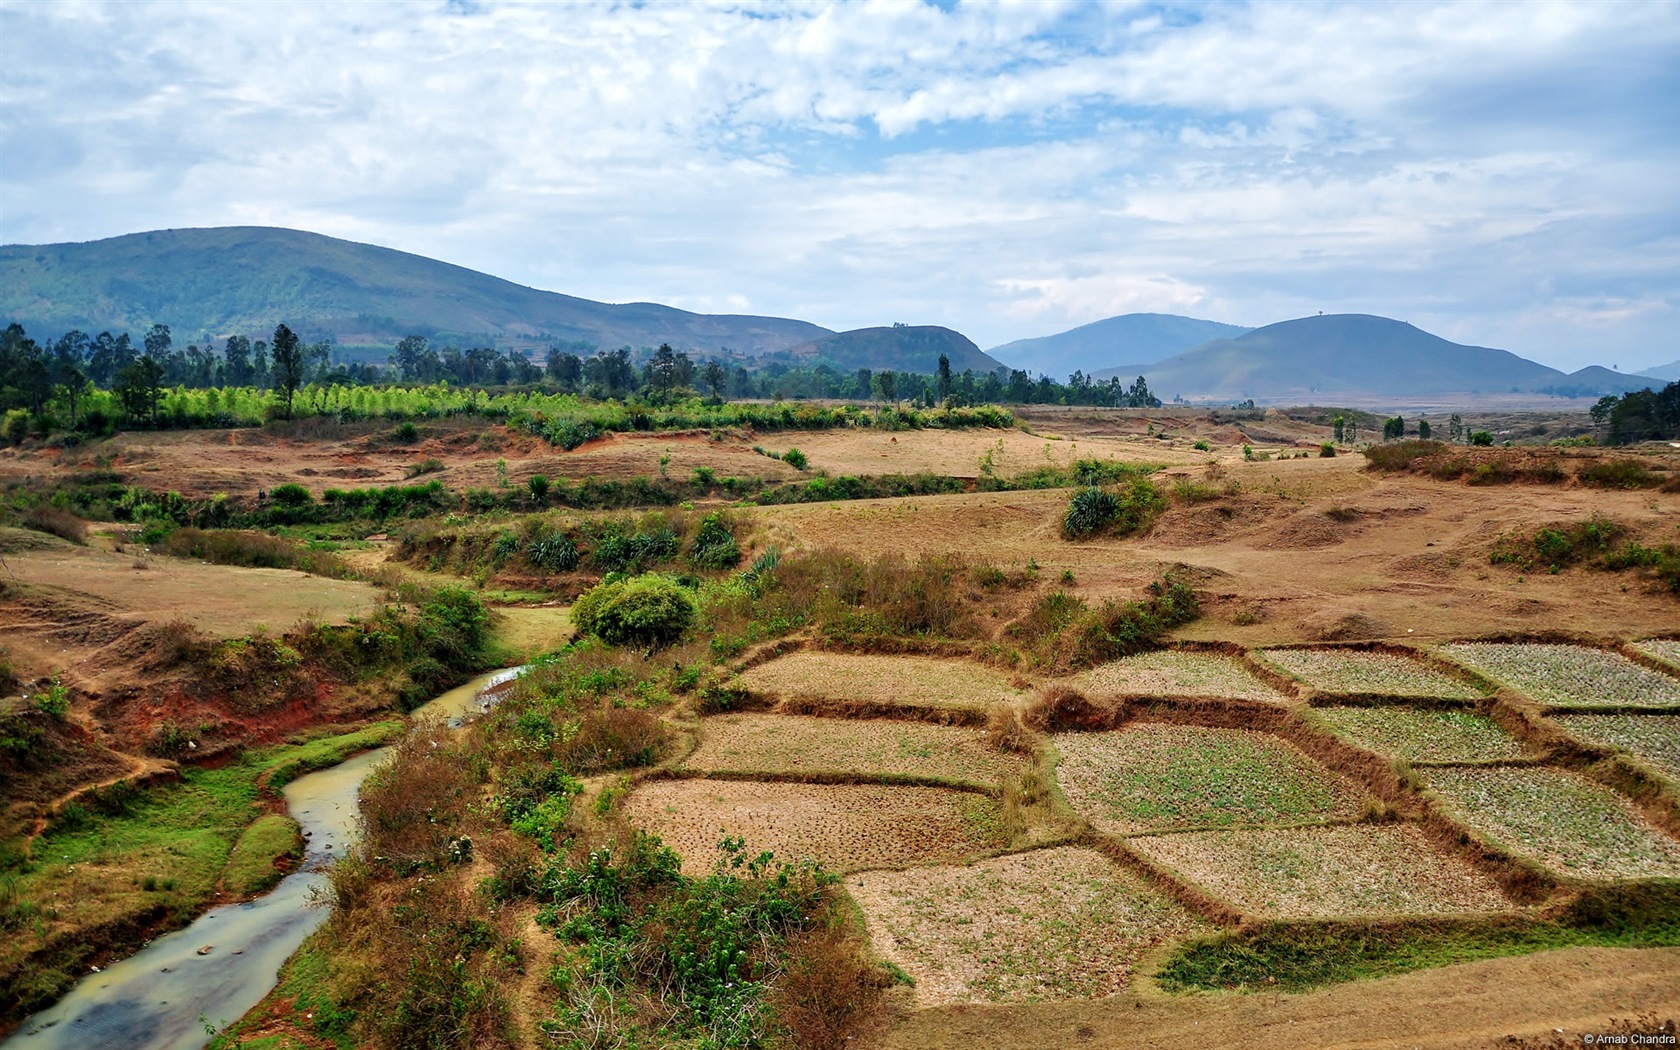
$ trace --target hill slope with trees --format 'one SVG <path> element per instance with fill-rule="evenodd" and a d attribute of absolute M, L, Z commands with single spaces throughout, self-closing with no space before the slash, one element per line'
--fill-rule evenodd
<path fill-rule="evenodd" d="M 0 321 L 21 323 L 30 331 L 53 335 L 72 329 L 143 333 L 155 323 L 168 324 L 183 342 L 265 334 L 285 320 L 306 340 L 387 347 L 414 333 L 433 340 L 532 348 L 556 342 L 580 349 L 672 345 L 678 349 L 717 353 L 723 346 L 750 356 L 780 350 L 830 334 L 828 329 L 800 320 L 746 315 L 703 315 L 651 303 L 609 304 L 527 287 L 466 268 L 399 251 L 295 230 L 254 226 L 154 231 L 90 242 L 0 247 Z"/>

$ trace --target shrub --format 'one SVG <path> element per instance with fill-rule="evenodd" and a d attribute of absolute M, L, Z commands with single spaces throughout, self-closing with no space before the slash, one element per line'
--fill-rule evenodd
<path fill-rule="evenodd" d="M 1103 529 L 1119 515 L 1120 501 L 1114 494 L 1095 486 L 1090 486 L 1074 494 L 1063 517 L 1062 532 L 1066 538 L 1075 539 L 1089 535 Z"/>
<path fill-rule="evenodd" d="M 314 497 L 306 487 L 296 483 L 286 483 L 275 487 L 270 492 L 270 498 L 278 505 L 289 508 L 301 508 L 314 503 Z"/>
<path fill-rule="evenodd" d="M 696 566 L 708 569 L 720 570 L 732 568 L 740 561 L 741 554 L 737 540 L 720 514 L 714 512 L 705 516 L 702 520 L 690 551 L 690 557 Z"/>
<path fill-rule="evenodd" d="M 1474 431 L 1469 436 L 1469 444 L 1475 446 L 1481 446 L 1485 447 L 1494 445 L 1493 436 L 1489 431 Z"/>
<path fill-rule="evenodd" d="M 393 441 L 400 443 L 412 443 L 418 439 L 418 432 L 416 426 L 411 422 L 404 422 L 393 432 Z"/>
<path fill-rule="evenodd" d="M 1319 454 L 1321 458 L 1332 458 L 1336 456 L 1336 450 L 1334 444 L 1330 442 L 1323 442 L 1320 447 Z"/>
<path fill-rule="evenodd" d="M 1210 451 L 1210 446 L 1208 442 L 1204 440 L 1199 440 L 1193 443 L 1193 449 L 1200 451 Z"/>
<path fill-rule="evenodd" d="M 556 531 L 532 540 L 526 548 L 526 557 L 532 565 L 550 572 L 568 572 L 577 568 L 580 558 L 576 545 L 563 533 Z"/>
<path fill-rule="evenodd" d="M 51 534 L 79 545 L 86 545 L 87 524 L 74 514 L 48 506 L 39 506 L 30 509 L 22 515 L 22 523 L 26 528 Z"/>
<path fill-rule="evenodd" d="M 527 480 L 527 487 L 533 500 L 540 503 L 545 501 L 551 486 L 550 479 L 543 474 L 536 474 Z"/>
<path fill-rule="evenodd" d="M 798 470 L 804 471 L 808 465 L 808 457 L 801 451 L 796 448 L 790 448 L 780 456 L 782 461 Z"/>
<path fill-rule="evenodd" d="M 572 619 L 580 630 L 613 645 L 636 644 L 659 646 L 674 642 L 688 629 L 696 614 L 696 605 L 689 592 L 667 577 L 656 574 L 645 574 L 622 581 L 603 583 L 582 594 L 572 606 Z"/>
<path fill-rule="evenodd" d="M 1630 459 L 1617 459 L 1609 461 L 1595 463 L 1581 471 L 1578 476 L 1581 483 L 1606 488 L 1633 489 L 1657 486 L 1662 480 L 1639 461 Z"/>
<path fill-rule="evenodd" d="M 1384 471 L 1400 471 L 1409 469 L 1416 460 L 1435 455 L 1444 451 L 1446 446 L 1440 442 L 1413 439 L 1396 441 L 1370 446 L 1363 451 L 1371 468 Z"/>

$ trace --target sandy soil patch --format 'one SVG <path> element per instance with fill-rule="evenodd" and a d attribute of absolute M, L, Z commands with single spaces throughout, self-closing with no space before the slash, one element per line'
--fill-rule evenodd
<path fill-rule="evenodd" d="M 696 875 L 710 871 L 718 855 L 718 844 L 725 835 L 744 837 L 749 856 L 768 849 L 784 860 L 814 859 L 835 872 L 953 861 L 1003 845 L 997 804 L 982 794 L 934 788 L 861 785 L 815 785 L 694 779 L 652 782 L 639 787 L 624 803 L 625 818 L 660 837 L 683 857 L 684 871 Z"/>
<path fill-rule="evenodd" d="M 875 656 L 799 651 L 754 667 L 738 678 L 739 683 L 752 691 L 787 696 L 803 696 L 939 707 L 976 707 L 1023 700 L 1027 696 L 999 672 L 973 663 L 916 656 Z"/>
<path fill-rule="evenodd" d="M 1634 714 L 1597 715 L 1583 714 L 1559 716 L 1552 719 L 1568 733 L 1590 742 L 1620 749 L 1645 760 L 1680 781 L 1680 718 L 1673 715 Z"/>
<path fill-rule="evenodd" d="M 1093 668 L 1075 677 L 1071 684 L 1076 688 L 1098 695 L 1178 696 L 1210 696 L 1281 704 L 1290 699 L 1255 675 L 1234 658 L 1220 654 L 1165 650 L 1136 655 Z"/>
<path fill-rule="evenodd" d="M 1001 778 L 1021 770 L 1025 760 L 998 752 L 985 744 L 983 730 L 898 720 L 855 720 L 755 714 L 727 714 L 706 718 L 701 725 L 699 746 L 683 765 L 696 770 L 773 774 L 886 775 L 925 777 L 995 789 Z"/>
<path fill-rule="evenodd" d="M 1631 705 L 1662 707 L 1680 706 L 1680 681 L 1637 664 L 1616 653 L 1576 645 L 1489 643 L 1461 643 L 1442 646 L 1440 651 L 1457 662 L 1499 680 L 1543 704 L 1581 707 Z"/>
<path fill-rule="evenodd" d="M 1204 922 L 1090 850 L 1066 846 L 995 858 L 971 865 L 870 873 L 847 879 L 847 887 L 864 912 L 874 950 L 915 978 L 915 1004 L 924 1007 L 961 1003 L 1045 1001 L 1102 997 L 1122 990 L 1140 957 L 1157 944 L 1212 931 Z"/>
<path fill-rule="evenodd" d="M 1349 650 L 1295 649 L 1271 649 L 1256 653 L 1258 657 L 1320 691 L 1342 694 L 1368 694 L 1415 698 L 1475 699 L 1485 694 L 1481 690 L 1416 660 L 1393 653 Z"/>
<path fill-rule="evenodd" d="M 1127 845 L 1149 859 L 1181 874 L 1208 892 L 1230 902 L 1246 913 L 1293 919 L 1344 916 L 1387 916 L 1492 911 L 1511 907 L 1495 881 L 1437 850 L 1415 826 L 1354 825 L 1333 827 L 1208 832 L 1129 839 Z"/>
<path fill-rule="evenodd" d="M 1099 830 L 1115 834 L 1240 825 L 1305 823 L 1354 814 L 1362 795 L 1355 786 L 1330 774 L 1305 754 L 1278 737 L 1252 731 L 1156 724 L 1135 724 L 1113 732 L 1057 734 L 1053 739 L 1061 758 L 1055 775 L 1072 808 Z"/>
<path fill-rule="evenodd" d="M 1335 707 L 1316 709 L 1313 713 L 1329 725 L 1334 732 L 1360 747 L 1385 756 L 1419 762 L 1441 763 L 1485 761 L 1520 758 L 1526 753 L 1522 741 L 1511 735 L 1486 715 L 1459 709 L 1416 709 L 1386 707 Z"/>
<path fill-rule="evenodd" d="M 1527 856 L 1563 874 L 1594 879 L 1661 877 L 1680 877 L 1680 843 L 1651 826 L 1629 801 L 1604 786 L 1557 769 L 1504 767 L 1487 769 L 1440 769 L 1427 772 L 1427 785 L 1445 800 L 1454 817 L 1516 853 Z"/>

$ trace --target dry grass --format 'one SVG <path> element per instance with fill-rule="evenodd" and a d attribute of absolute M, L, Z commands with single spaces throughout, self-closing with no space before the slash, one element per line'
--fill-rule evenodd
<path fill-rule="evenodd" d="M 1098 853 L 1068 846 L 994 858 L 968 866 L 871 873 L 847 879 L 847 887 L 864 911 L 875 951 L 914 978 L 917 1007 L 960 1003 L 1041 1001 L 1099 997 L 1122 991 L 1139 959 L 1155 945 L 1210 931 L 1202 921 L 1117 869 Z"/>
<path fill-rule="evenodd" d="M 1150 860 L 1171 869 L 1244 911 L 1287 920 L 1361 915 L 1370 917 L 1502 910 L 1511 905 L 1493 880 L 1434 848 L 1416 827 L 1399 825 L 1352 825 L 1332 827 L 1205 832 L 1129 839 L 1127 845 Z"/>
<path fill-rule="evenodd" d="M 1442 652 L 1455 661 L 1501 681 L 1541 703 L 1562 706 L 1595 707 L 1626 705 L 1661 707 L 1680 706 L 1680 681 L 1639 665 L 1615 653 L 1577 645 L 1493 643 L 1459 643 L 1442 646 Z"/>
<path fill-rule="evenodd" d="M 1261 658 L 1319 690 L 1330 693 L 1379 695 L 1414 698 L 1476 699 L 1483 695 L 1481 690 L 1416 660 L 1392 653 L 1376 651 L 1307 649 L 1274 649 L 1258 653 Z"/>
<path fill-rule="evenodd" d="M 1620 749 L 1645 760 L 1680 781 L 1680 719 L 1672 715 L 1640 714 L 1597 715 L 1584 714 L 1559 716 L 1553 720 L 1567 732 L 1587 741 Z"/>
<path fill-rule="evenodd" d="M 998 804 L 984 795 L 936 788 L 693 780 L 656 781 L 641 786 L 624 802 L 623 813 L 630 822 L 656 834 L 682 856 L 685 872 L 700 874 L 709 871 L 725 835 L 744 837 L 748 855 L 767 849 L 783 860 L 815 859 L 834 872 L 953 861 L 1002 846 L 1003 840 Z"/>
<path fill-rule="evenodd" d="M 1291 824 L 1355 815 L 1361 793 L 1352 785 L 1334 777 L 1303 753 L 1277 737 L 1258 732 L 1156 724 L 1136 724 L 1114 732 L 1059 734 L 1053 738 L 1061 758 L 1055 774 L 1071 806 L 1100 831 L 1116 834 L 1212 827 Z"/>
<path fill-rule="evenodd" d="M 1331 707 L 1313 711 L 1337 734 L 1360 747 L 1391 758 L 1430 763 L 1472 762 L 1519 758 L 1526 752 L 1521 741 L 1504 730 L 1488 716 L 1471 711 L 1452 709 L 1418 709 L 1386 707 Z"/>
<path fill-rule="evenodd" d="M 1025 699 L 1026 694 L 997 672 L 972 663 L 916 656 L 872 656 L 800 651 L 752 668 L 740 677 L 739 683 L 752 691 L 781 695 L 856 700 L 930 707 L 975 708 Z"/>
<path fill-rule="evenodd" d="M 1211 696 L 1282 704 L 1288 698 L 1252 673 L 1234 658 L 1217 654 L 1166 650 L 1131 656 L 1096 667 L 1073 678 L 1074 687 L 1095 695 L 1190 696 Z"/>
<path fill-rule="evenodd" d="M 1652 827 L 1629 801 L 1608 788 L 1571 773 L 1549 768 L 1434 769 L 1427 774 L 1428 787 L 1444 799 L 1457 819 L 1515 853 L 1527 856 L 1563 874 L 1592 879 L 1680 877 L 1680 843 Z"/>
<path fill-rule="evenodd" d="M 688 768 L 707 771 L 785 775 L 885 776 L 922 777 L 993 789 L 1003 777 L 1018 773 L 1025 763 L 988 746 L 984 730 L 897 720 L 845 720 L 783 715 L 729 714 L 706 718 L 701 725 L 699 748 L 683 763 Z"/>

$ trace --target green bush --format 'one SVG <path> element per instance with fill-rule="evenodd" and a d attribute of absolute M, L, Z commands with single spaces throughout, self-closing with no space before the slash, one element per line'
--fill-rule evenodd
<path fill-rule="evenodd" d="M 1475 446 L 1481 446 L 1486 447 L 1494 445 L 1493 436 L 1489 431 L 1473 431 L 1469 437 L 1469 444 Z"/>
<path fill-rule="evenodd" d="M 739 546 L 731 530 L 718 513 L 711 513 L 702 519 L 691 548 L 690 557 L 696 566 L 708 569 L 720 570 L 732 568 L 740 561 L 741 555 Z"/>
<path fill-rule="evenodd" d="M 1332 458 L 1336 456 L 1336 450 L 1333 443 L 1329 442 L 1321 443 L 1319 454 L 1321 458 Z"/>
<path fill-rule="evenodd" d="M 580 558 L 578 550 L 573 541 L 560 532 L 554 532 L 531 541 L 526 550 L 526 558 L 535 566 L 550 572 L 568 572 L 577 568 Z"/>
<path fill-rule="evenodd" d="M 296 508 L 307 506 L 314 502 L 314 498 L 307 488 L 297 483 L 286 483 L 273 488 L 269 494 L 271 499 L 277 504 L 283 507 Z"/>
<path fill-rule="evenodd" d="M 578 629 L 613 645 L 635 644 L 657 646 L 674 642 L 688 629 L 697 614 L 696 604 L 690 593 L 668 577 L 650 573 L 615 582 L 605 582 L 582 594 L 572 606 L 571 616 Z"/>
<path fill-rule="evenodd" d="M 781 460 L 790 466 L 802 471 L 808 467 L 808 457 L 801 451 L 796 448 L 790 448 L 781 455 Z"/>
<path fill-rule="evenodd" d="M 1062 532 L 1066 538 L 1075 539 L 1089 535 L 1107 527 L 1120 513 L 1120 501 L 1113 493 L 1091 485 L 1075 493 L 1063 517 Z"/>

